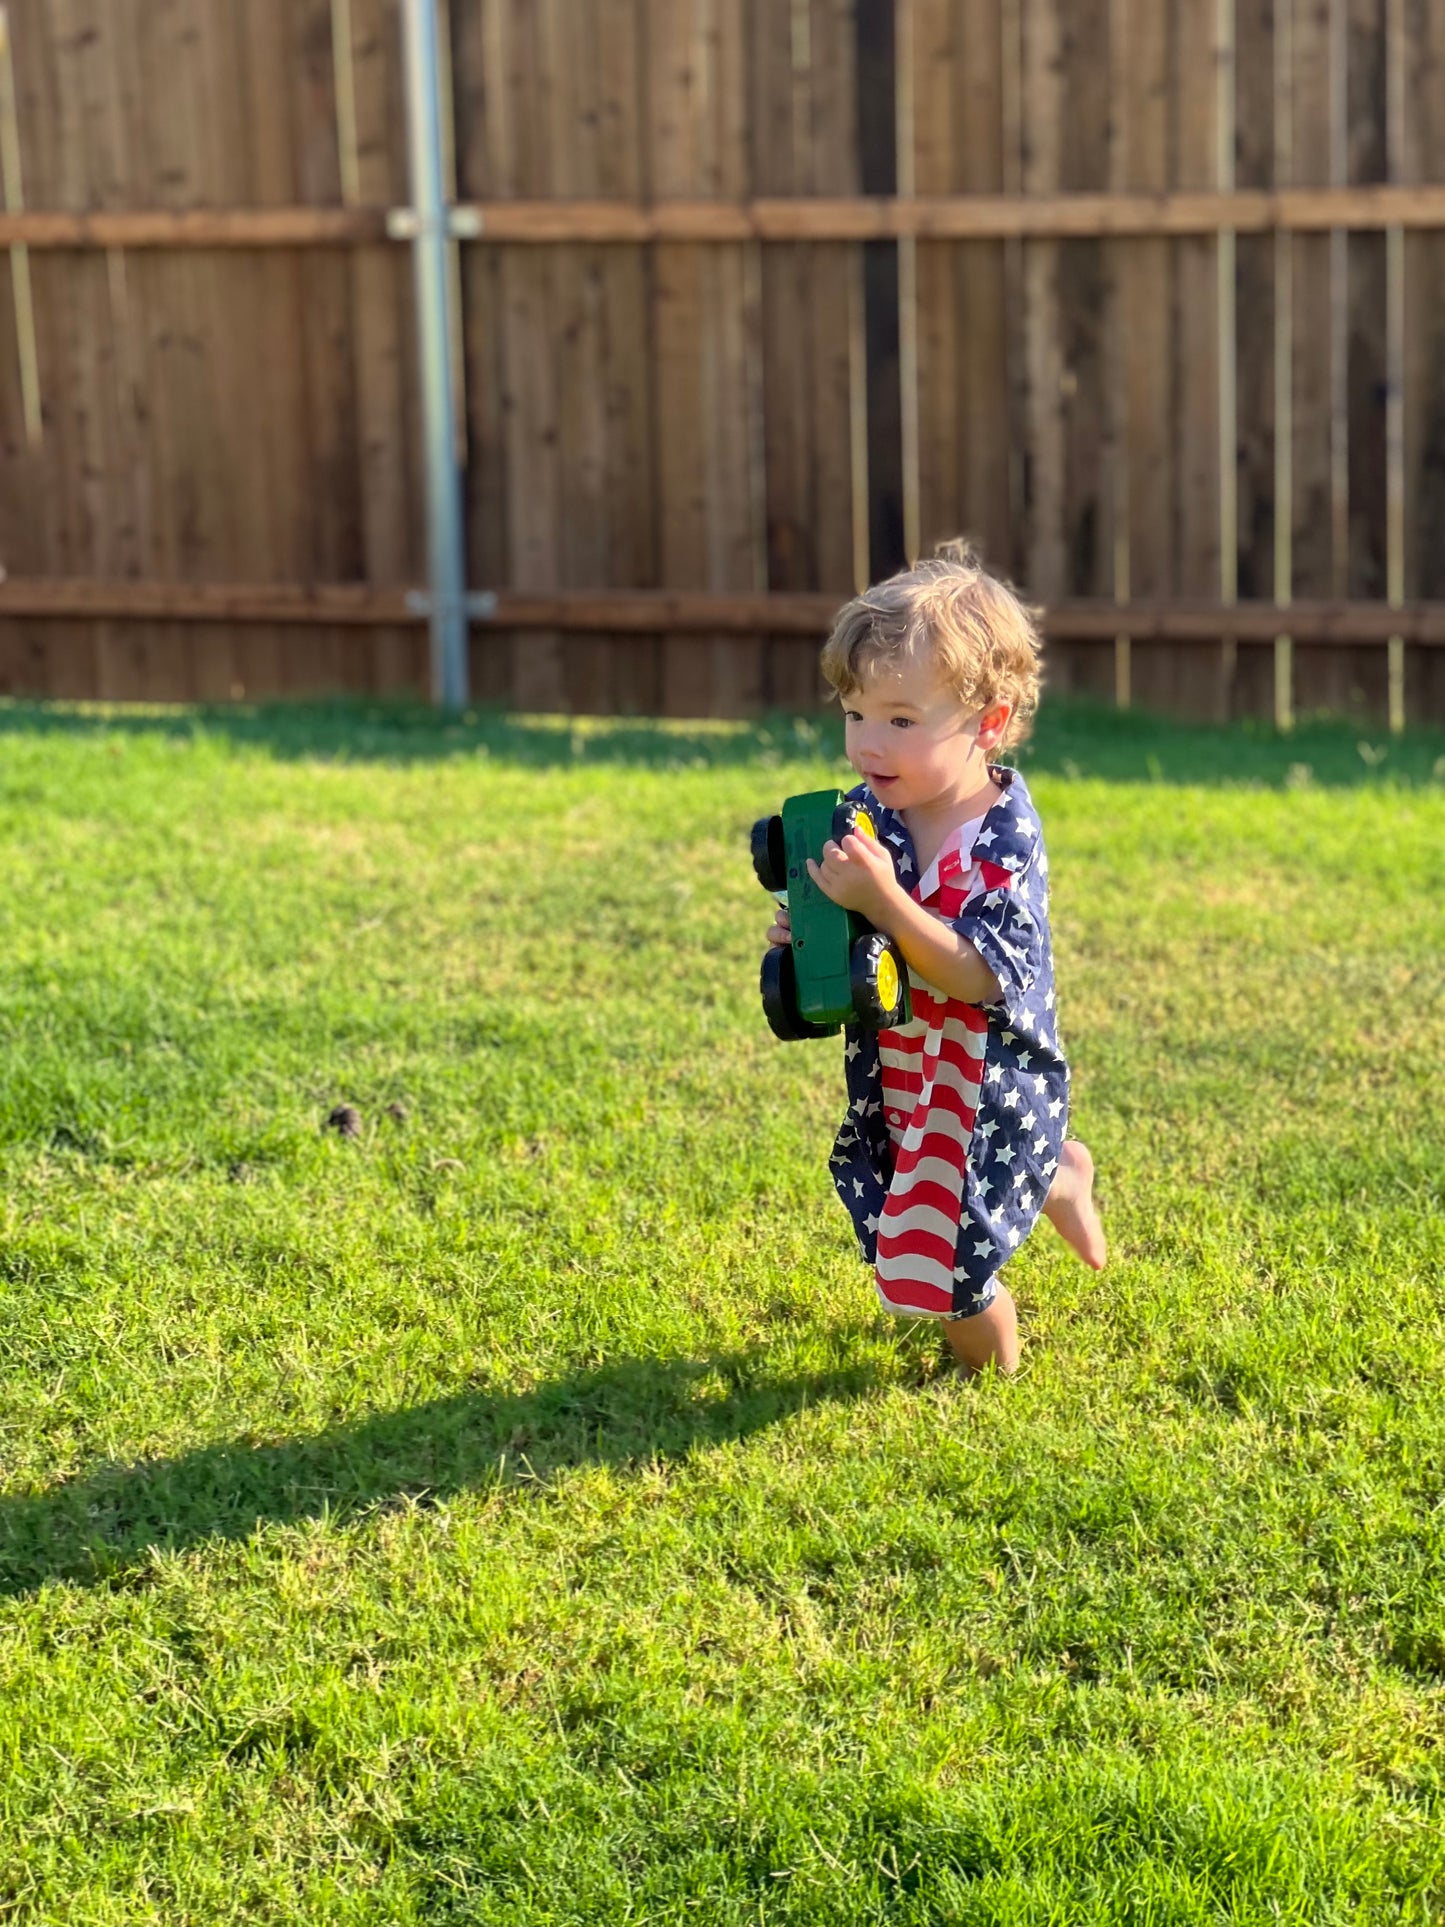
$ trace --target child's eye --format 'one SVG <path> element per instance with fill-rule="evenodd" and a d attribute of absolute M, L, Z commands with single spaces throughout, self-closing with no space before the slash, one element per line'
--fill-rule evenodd
<path fill-rule="evenodd" d="M 891 719 L 892 726 L 902 729 L 906 729 L 913 726 L 914 719 L 896 716 Z"/>
<path fill-rule="evenodd" d="M 861 713 L 855 710 L 845 709 L 843 713 L 845 722 L 858 722 L 862 720 Z"/>

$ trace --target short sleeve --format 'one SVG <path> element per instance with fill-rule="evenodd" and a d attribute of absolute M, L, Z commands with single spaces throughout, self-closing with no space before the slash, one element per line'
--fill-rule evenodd
<path fill-rule="evenodd" d="M 960 912 L 951 920 L 957 932 L 975 948 L 996 979 L 1002 993 L 997 1001 L 1008 1008 L 1025 1000 L 1045 964 L 1045 927 L 1042 919 L 1044 879 L 1040 866 L 1042 844 L 1027 824 L 1014 821 L 987 854 L 976 851 L 979 858 L 975 883 Z"/>

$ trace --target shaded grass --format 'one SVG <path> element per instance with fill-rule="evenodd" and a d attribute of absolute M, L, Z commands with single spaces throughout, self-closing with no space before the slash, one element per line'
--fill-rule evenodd
<path fill-rule="evenodd" d="M 775 1047 L 754 1007 L 763 902 L 741 856 L 748 822 L 788 791 L 833 779 L 832 738 L 785 723 L 713 730 L 338 710 L 142 718 L 0 708 L 0 1653 L 0 1905 L 20 1920 L 1358 1922 L 1440 1918 L 1445 1498 L 1441 953 L 1445 808 L 1431 737 L 1367 748 L 1339 727 L 1279 740 L 1046 708 L 1029 770 L 1050 838 L 1064 1020 L 1115 1255 L 1100 1280 L 1040 1231 L 1010 1269 L 1032 1343 L 1019 1382 L 963 1385 L 941 1371 L 936 1336 L 877 1313 L 822 1168 L 839 1101 L 835 1047 Z M 341 1100 L 364 1118 L 354 1143 L 321 1128 Z"/>
<path fill-rule="evenodd" d="M 478 709 L 442 722 L 431 707 L 349 702 L 199 708 L 40 704 L 0 700 L 0 736 L 104 737 L 115 753 L 131 738 L 186 744 L 199 736 L 282 759 L 436 763 L 489 755 L 512 767 L 540 768 L 622 764 L 643 768 L 694 769 L 766 766 L 802 755 L 842 756 L 842 721 L 833 709 L 814 716 L 775 715 L 755 724 L 526 716 Z M 1374 725 L 1307 713 L 1289 734 L 1250 719 L 1227 728 L 1073 701 L 1046 702 L 1019 757 L 1028 769 L 1077 778 L 1299 789 L 1439 784 L 1445 777 L 1445 728 L 1420 728 L 1396 739 Z"/>

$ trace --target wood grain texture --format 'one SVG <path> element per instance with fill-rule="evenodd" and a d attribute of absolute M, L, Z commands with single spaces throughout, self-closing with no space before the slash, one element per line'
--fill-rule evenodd
<path fill-rule="evenodd" d="M 1009 318 L 1003 241 L 958 242 L 921 240 L 917 252 L 920 516 L 921 547 L 926 553 L 941 540 L 964 533 L 974 539 L 991 565 L 1009 573 L 1018 566 L 1009 464 L 1021 426 L 1011 407 L 1010 360 L 1015 331 Z M 913 71 L 914 176 L 920 195 L 1000 194 L 1005 185 L 1005 75 L 1004 16 L 998 6 L 977 0 L 914 0 Z"/>
<path fill-rule="evenodd" d="M 657 452 L 657 515 L 659 579 L 666 587 L 754 588 L 766 582 L 766 546 L 758 478 L 762 399 L 760 276 L 744 244 L 711 246 L 659 243 L 653 257 L 654 435 Z M 644 0 L 650 192 L 658 199 L 683 193 L 727 200 L 745 194 L 748 169 L 747 63 L 744 0 L 702 0 L 688 9 Z M 762 704 L 764 690 L 762 647 L 719 636 L 711 651 L 663 643 L 662 708 L 673 715 L 725 714 Z"/>
<path fill-rule="evenodd" d="M 849 408 L 859 377 L 861 250 L 902 241 L 903 423 L 873 423 L 874 479 L 906 469 L 907 516 L 921 547 L 961 530 L 1051 604 L 1052 686 L 1111 691 L 1122 632 L 1134 698 L 1207 712 L 1221 706 L 1219 635 L 1234 647 L 1234 713 L 1270 713 L 1276 588 L 1295 597 L 1297 700 L 1386 715 L 1395 661 L 1412 717 L 1445 714 L 1430 608 L 1445 592 L 1437 529 L 1445 512 L 1445 26 L 1426 0 L 1234 0 L 1233 189 L 1221 146 L 1219 0 L 900 0 L 899 193 L 862 195 L 856 0 L 449 0 L 459 200 L 483 228 L 462 250 L 469 574 L 517 623 L 477 623 L 471 645 L 478 694 L 550 708 L 720 713 L 817 702 L 815 613 L 847 595 L 869 505 Z M 425 565 L 409 263 L 385 217 L 407 195 L 397 0 L 346 0 L 349 66 L 340 65 L 333 0 L 11 0 L 27 209 L 0 219 L 0 563 L 0 686 L 65 695 L 180 698 L 423 687 L 426 634 L 403 600 Z M 25 445 L 6 241 L 31 248 L 44 420 L 40 447 Z M 1230 477 L 1219 230 L 1234 240 L 1236 431 Z M 1246 606 L 1200 633 L 1231 571 Z M 1379 646 L 1393 577 L 1405 658 Z M 795 604 L 751 600 L 766 589 L 819 598 L 800 627 Z M 47 605 L 34 583 L 80 584 Z"/>
<path fill-rule="evenodd" d="M 1235 242 L 1236 466 L 1236 581 L 1238 594 L 1246 598 L 1272 595 L 1274 587 L 1276 431 L 1274 361 L 1275 335 L 1275 240 L 1272 236 L 1238 235 Z M 1274 0 L 1235 0 L 1235 180 L 1240 191 L 1265 191 L 1275 178 Z M 1270 715 L 1273 707 L 1273 647 L 1240 645 L 1236 650 L 1232 703 L 1235 715 Z"/>
<path fill-rule="evenodd" d="M 52 623 L 99 619 L 179 625 L 223 622 L 303 628 L 334 627 L 353 632 L 400 624 L 424 624 L 426 599 L 423 591 L 360 584 L 196 583 L 31 577 L 0 580 L 0 620 L 34 618 Z M 1122 609 L 1112 598 L 1061 600 L 1044 609 L 1044 625 L 1051 635 L 1074 641 L 1105 641 L 1121 629 L 1134 637 L 1192 642 L 1225 632 L 1251 642 L 1267 641 L 1287 618 L 1303 637 L 1337 650 L 1386 644 L 1396 632 L 1424 648 L 1445 647 L 1445 601 L 1407 601 L 1394 608 L 1375 602 L 1298 601 L 1286 606 L 1263 600 L 1235 603 L 1137 599 Z M 815 637 L 828 627 L 841 599 L 829 593 L 563 589 L 546 591 L 508 590 L 475 594 L 468 605 L 473 622 L 494 629 L 677 632 L 704 637 L 715 631 L 741 636 L 772 632 Z"/>
<path fill-rule="evenodd" d="M 849 276 L 856 271 L 856 250 L 845 243 L 772 244 L 755 255 L 760 282 L 761 456 L 767 587 L 778 590 L 828 589 L 842 598 L 851 592 L 853 547 L 850 431 Z M 855 25 L 851 0 L 754 0 L 747 17 L 749 40 L 750 187 L 758 195 L 837 193 L 856 186 Z M 815 651 L 781 635 L 766 642 L 763 703 L 798 709 L 812 709 L 826 698 Z"/>
<path fill-rule="evenodd" d="M 1445 234 L 1407 236 L 1405 261 L 1404 426 L 1405 593 L 1407 597 L 1445 594 L 1445 548 L 1437 538 L 1445 516 Z M 1408 0 L 1403 13 L 1407 48 L 1404 62 L 1402 167 L 1407 179 L 1445 182 L 1445 16 L 1428 0 Z M 1413 719 L 1445 715 L 1445 680 L 1434 658 L 1407 664 L 1406 709 Z"/>

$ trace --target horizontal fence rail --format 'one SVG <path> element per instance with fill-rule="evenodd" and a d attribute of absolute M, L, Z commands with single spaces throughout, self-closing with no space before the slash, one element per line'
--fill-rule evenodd
<path fill-rule="evenodd" d="M 1445 229 L 1445 185 L 1384 185 L 1219 192 L 1111 192 L 1016 196 L 1000 195 L 811 197 L 633 202 L 554 199 L 455 203 L 446 223 L 452 239 L 497 244 L 819 242 L 887 240 L 1136 239 L 1244 234 Z M 297 207 L 98 210 L 31 210 L 0 214 L 0 246 L 24 245 L 36 249 L 292 248 L 379 244 L 413 238 L 416 218 L 407 207 Z"/>
<path fill-rule="evenodd" d="M 432 605 L 424 589 L 360 584 L 293 585 L 15 579 L 0 582 L 0 618 L 394 626 L 425 623 Z M 1074 599 L 1046 607 L 1042 625 L 1046 635 L 1066 641 L 1107 642 L 1121 635 L 1140 640 L 1203 642 L 1224 638 L 1268 644 L 1285 632 L 1303 643 L 1344 646 L 1388 644 L 1392 638 L 1431 648 L 1445 647 L 1445 601 L 1388 607 L 1371 601 L 1238 602 L 1230 605 L 1138 600 L 1122 606 L 1106 600 Z M 816 593 L 720 593 L 659 590 L 529 592 L 506 590 L 473 593 L 466 598 L 468 621 L 501 629 L 610 632 L 825 636 L 841 605 L 841 597 Z"/>

